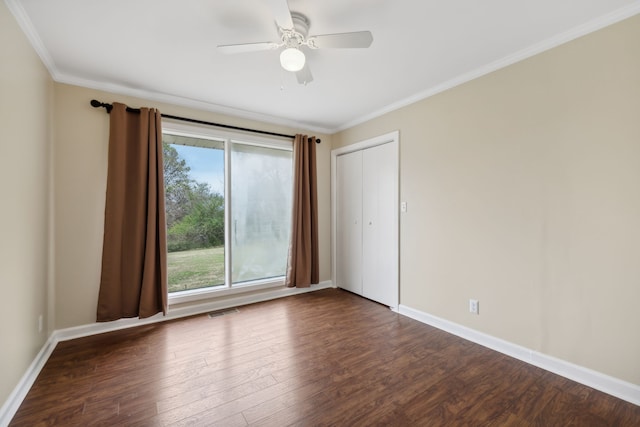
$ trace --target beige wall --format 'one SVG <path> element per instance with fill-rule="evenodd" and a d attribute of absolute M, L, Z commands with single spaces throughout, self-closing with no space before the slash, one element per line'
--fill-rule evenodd
<path fill-rule="evenodd" d="M 401 200 L 408 202 L 408 212 L 401 215 L 401 304 L 412 307 L 532 349 L 640 385 L 640 131 L 640 16 L 635 17 L 501 70 L 335 135 L 333 149 L 397 129 L 401 132 Z M 468 313 L 468 298 L 480 300 L 480 316 Z"/>
<path fill-rule="evenodd" d="M 49 215 L 50 107 L 52 96 L 52 82 L 51 78 L 4 3 L 0 1 L 0 129 L 3 137 L 0 143 L 0 288 L 2 295 L 0 302 L 0 406 L 5 401 L 42 347 L 47 337 L 47 313 L 49 249 Z M 39 332 L 37 318 L 43 316 L 43 332 Z"/>
<path fill-rule="evenodd" d="M 299 129 L 294 129 L 254 122 L 186 108 L 62 84 L 55 84 L 55 141 L 54 166 L 55 176 L 55 250 L 56 256 L 55 281 L 56 285 L 55 306 L 56 319 L 54 328 L 59 329 L 94 323 L 100 274 L 106 181 L 109 123 L 109 117 L 103 109 L 95 109 L 88 104 L 93 98 L 106 102 L 122 102 L 135 107 L 144 106 L 159 108 L 162 113 L 284 133 L 300 133 L 315 134 Z M 330 252 L 330 181 L 329 174 L 331 137 L 327 135 L 318 135 L 323 141 L 318 147 L 318 181 L 320 236 L 320 280 L 331 279 Z"/>

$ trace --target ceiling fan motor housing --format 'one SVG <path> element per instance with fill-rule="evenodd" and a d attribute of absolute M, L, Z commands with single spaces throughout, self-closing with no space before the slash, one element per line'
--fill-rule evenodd
<path fill-rule="evenodd" d="M 310 22 L 306 16 L 297 12 L 291 12 L 291 16 L 293 24 L 293 28 L 280 28 L 282 35 L 282 44 L 287 48 L 298 48 L 303 45 L 309 45 L 307 39 Z"/>
<path fill-rule="evenodd" d="M 308 18 L 304 15 L 300 13 L 296 12 L 291 12 L 291 16 L 294 26 L 294 30 L 305 38 L 308 37 L 308 33 L 310 22 Z"/>

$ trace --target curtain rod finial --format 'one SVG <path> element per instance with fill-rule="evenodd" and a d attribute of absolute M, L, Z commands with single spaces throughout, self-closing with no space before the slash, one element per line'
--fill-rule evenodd
<path fill-rule="evenodd" d="M 95 108 L 97 108 L 104 107 L 107 111 L 109 114 L 113 107 L 113 104 L 103 103 L 97 100 L 94 99 L 90 101 L 90 105 Z"/>

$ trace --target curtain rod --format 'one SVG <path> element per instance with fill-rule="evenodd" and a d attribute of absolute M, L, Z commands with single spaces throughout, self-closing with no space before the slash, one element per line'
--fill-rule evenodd
<path fill-rule="evenodd" d="M 235 126 L 211 122 L 188 118 L 165 114 L 161 114 L 162 117 L 186 122 L 206 125 L 236 130 L 249 132 L 266 135 L 275 136 L 294 139 L 296 135 L 290 135 L 278 133 Z M 109 114 L 113 108 L 113 104 L 103 103 L 94 99 L 90 101 L 90 105 L 96 108 L 105 108 Z M 127 107 L 127 112 L 140 112 L 140 110 L 135 108 Z M 320 143 L 322 139 L 316 138 L 316 143 Z"/>

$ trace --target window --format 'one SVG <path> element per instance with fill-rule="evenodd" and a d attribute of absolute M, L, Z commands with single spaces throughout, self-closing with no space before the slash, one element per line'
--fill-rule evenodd
<path fill-rule="evenodd" d="M 290 231 L 292 175 L 292 153 L 291 142 L 261 138 L 253 138 L 177 124 L 164 124 L 163 140 L 168 252 L 168 289 L 171 296 L 199 294 L 205 292 L 264 284 L 282 283 L 286 268 Z"/>
<path fill-rule="evenodd" d="M 285 275 L 289 243 L 292 201 L 292 152 L 264 147 L 234 143 L 231 158 L 231 216 L 233 220 L 231 234 L 232 283 L 238 283 L 276 277 Z"/>

